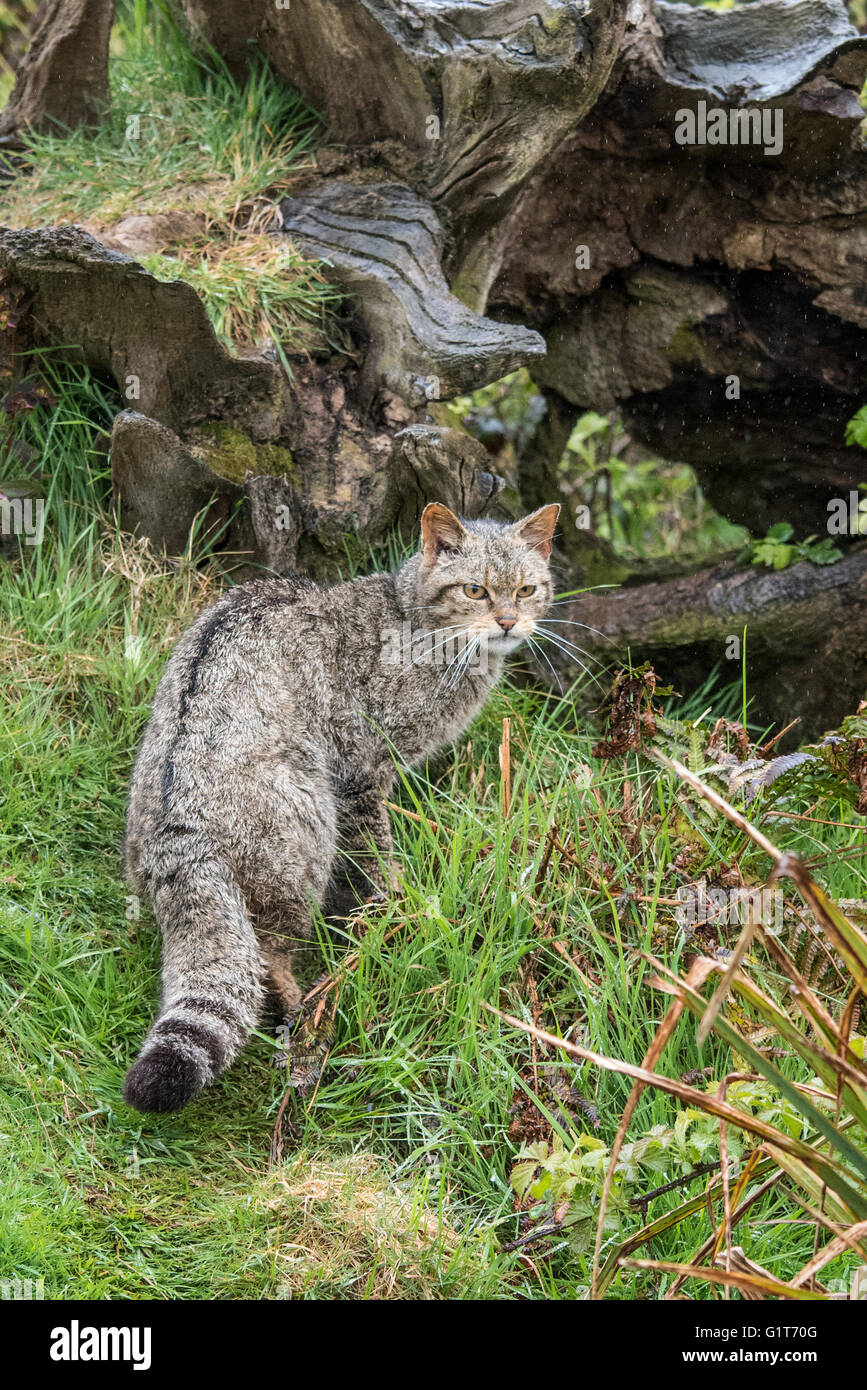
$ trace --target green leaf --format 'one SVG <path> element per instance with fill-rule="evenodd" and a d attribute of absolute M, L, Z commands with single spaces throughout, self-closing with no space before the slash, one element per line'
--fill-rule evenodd
<path fill-rule="evenodd" d="M 867 405 L 861 407 L 847 423 L 845 431 L 845 444 L 850 445 L 858 445 L 862 447 L 867 447 Z"/>
<path fill-rule="evenodd" d="M 786 568 L 791 564 L 794 551 L 793 547 L 786 545 L 778 545 L 773 556 L 773 566 L 775 570 L 780 570 Z"/>

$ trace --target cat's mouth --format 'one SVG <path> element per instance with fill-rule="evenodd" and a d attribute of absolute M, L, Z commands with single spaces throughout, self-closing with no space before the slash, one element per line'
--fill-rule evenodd
<path fill-rule="evenodd" d="M 477 642 L 492 655 L 503 656 L 510 654 L 532 637 L 535 627 L 528 624 L 528 629 L 522 624 L 509 629 L 502 628 L 498 625 L 481 624 L 469 630 L 469 640 Z"/>
<path fill-rule="evenodd" d="M 489 638 L 495 650 L 503 652 L 511 652 L 527 640 L 528 634 L 522 631 L 499 629 L 490 634 Z"/>

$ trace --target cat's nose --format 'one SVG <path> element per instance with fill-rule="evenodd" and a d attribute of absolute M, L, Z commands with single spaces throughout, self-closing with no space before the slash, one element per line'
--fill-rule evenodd
<path fill-rule="evenodd" d="M 517 619 L 513 616 L 502 615 L 497 617 L 496 620 L 498 624 L 504 632 L 509 632 L 516 624 Z"/>

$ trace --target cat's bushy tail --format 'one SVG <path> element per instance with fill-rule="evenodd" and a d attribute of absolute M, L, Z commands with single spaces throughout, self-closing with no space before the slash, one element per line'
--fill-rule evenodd
<path fill-rule="evenodd" d="M 139 1058 L 127 1073 L 123 1094 L 128 1104 L 143 1112 L 158 1113 L 179 1110 L 232 1063 L 256 1023 L 263 995 L 263 963 L 241 892 L 228 865 L 214 856 L 186 864 L 153 886 L 154 909 L 163 934 L 163 995 L 160 1011 L 144 1042 Z"/>

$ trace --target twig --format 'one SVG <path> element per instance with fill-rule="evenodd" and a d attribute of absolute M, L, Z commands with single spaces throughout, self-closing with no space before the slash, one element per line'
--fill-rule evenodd
<path fill-rule="evenodd" d="M 740 1272 L 697 1267 L 671 1262 L 624 1258 L 620 1263 L 623 1269 L 646 1270 L 682 1275 L 687 1278 L 698 1278 L 751 1292 L 756 1291 L 792 1301 L 825 1301 L 824 1296 L 793 1287 L 771 1278 L 765 1278 Z"/>
<path fill-rule="evenodd" d="M 510 731 L 511 721 L 507 716 L 503 721 L 503 732 L 502 741 L 499 748 L 499 763 L 502 780 L 501 784 L 502 814 L 505 819 L 509 816 L 511 801 L 511 764 Z"/>
<path fill-rule="evenodd" d="M 389 810 L 399 813 L 416 822 L 421 824 L 425 824 L 438 833 L 445 830 L 450 834 L 453 833 L 451 830 L 408 809 L 390 801 L 384 803 Z"/>
<path fill-rule="evenodd" d="M 629 1205 L 641 1210 L 642 1220 L 646 1225 L 648 1207 L 654 1199 L 689 1184 L 692 1180 L 717 1171 L 719 1164 L 714 1161 L 700 1165 L 689 1172 L 647 1193 L 629 1199 Z"/>
<path fill-rule="evenodd" d="M 277 1167 L 282 1161 L 284 1143 L 282 1122 L 289 1100 L 294 1088 L 290 1086 L 286 1090 L 280 1105 L 273 1130 L 269 1154 L 269 1167 Z M 297 1130 L 290 1116 L 290 1126 L 292 1133 L 292 1138 L 297 1140 L 298 1136 Z"/>
<path fill-rule="evenodd" d="M 779 1168 L 760 1185 L 732 1214 L 731 1219 L 732 1229 L 755 1203 L 768 1191 L 779 1183 L 787 1175 L 783 1169 Z M 693 1257 L 692 1266 L 696 1265 L 714 1249 L 717 1238 L 717 1230 L 714 1223 L 714 1230 Z M 665 1301 L 675 1298 L 686 1276 L 679 1276 L 665 1295 Z M 765 1165 L 771 1163 L 771 1159 L 765 1159 L 759 1165 L 759 1171 L 764 1171 Z"/>
<path fill-rule="evenodd" d="M 644 1084 L 637 1076 L 622 1113 L 610 1155 L 603 1186 L 595 1236 L 591 1289 L 591 1298 L 597 1300 L 600 1261 L 605 1219 L 618 1158 L 630 1124 L 644 1088 Z M 645 1073 L 652 1072 L 683 1012 L 685 1002 L 682 997 L 673 1000 L 644 1055 L 642 1068 Z M 703 968 L 699 961 L 692 966 L 688 977 L 691 981 L 698 976 Z"/>
<path fill-rule="evenodd" d="M 538 894 L 547 872 L 558 831 L 556 825 L 552 824 L 547 833 L 544 850 L 534 882 L 534 894 Z"/>
<path fill-rule="evenodd" d="M 772 750 L 777 743 L 800 721 L 800 717 L 796 717 L 778 733 L 763 745 L 755 750 L 758 757 L 763 757 Z"/>
<path fill-rule="evenodd" d="M 836 822 L 786 810 L 769 809 L 763 813 L 762 820 L 772 817 L 812 823 L 850 830 L 864 830 L 863 825 L 857 825 L 852 823 Z"/>
<path fill-rule="evenodd" d="M 541 1226 L 524 1236 L 506 1244 L 502 1245 L 501 1249 L 505 1252 L 511 1252 L 535 1241 L 554 1234 L 562 1233 L 562 1226 L 555 1222 L 545 1226 Z"/>
<path fill-rule="evenodd" d="M 719 1255 L 720 1243 L 724 1240 L 725 1268 L 731 1272 L 732 1236 L 732 1200 L 729 1182 L 730 1174 L 728 1160 L 728 1127 L 721 1117 L 719 1123 L 720 1145 L 720 1158 L 719 1162 L 723 1204 L 723 1217 L 713 1249 L 711 1262 L 715 1264 Z M 751 1073 L 728 1073 L 721 1082 L 718 1093 L 722 1099 L 726 1099 L 728 1083 L 735 1081 L 758 1081 L 762 1079 Z M 748 1161 L 734 1197 L 735 1206 L 755 1164 L 756 1156 L 759 1151 L 755 1150 Z M 724 1285 L 724 1300 L 729 1302 L 729 1285 Z"/>

